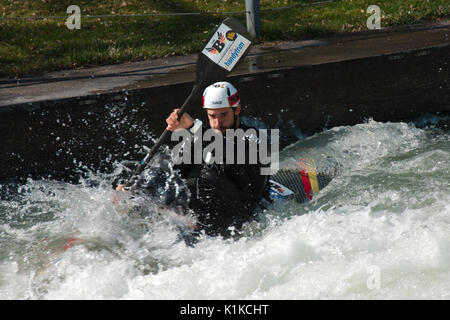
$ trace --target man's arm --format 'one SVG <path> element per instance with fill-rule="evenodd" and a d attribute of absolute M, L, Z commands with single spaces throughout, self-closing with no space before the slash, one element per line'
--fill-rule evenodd
<path fill-rule="evenodd" d="M 166 130 L 173 131 L 180 129 L 187 129 L 191 127 L 194 123 L 194 119 L 187 113 L 185 112 L 182 116 L 180 120 L 178 120 L 178 113 L 180 109 L 177 108 L 172 112 L 166 120 L 166 121 L 168 125 Z"/>
<path fill-rule="evenodd" d="M 178 113 L 180 109 L 176 108 L 168 117 L 166 120 L 167 125 L 168 123 L 167 130 L 172 131 L 180 129 L 187 129 L 193 126 L 194 122 L 194 119 L 188 114 L 186 113 L 185 112 L 180 120 L 178 120 Z M 117 191 L 126 191 L 125 186 L 124 184 L 119 184 L 116 188 Z"/>

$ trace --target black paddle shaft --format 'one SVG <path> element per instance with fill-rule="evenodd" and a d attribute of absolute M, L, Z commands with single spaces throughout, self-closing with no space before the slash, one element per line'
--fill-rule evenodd
<path fill-rule="evenodd" d="M 159 138 L 148 152 L 145 158 L 143 159 L 135 170 L 130 180 L 127 182 L 126 187 L 131 187 L 134 183 L 134 178 L 136 177 L 143 171 L 150 160 L 159 149 L 161 145 L 162 145 L 167 141 L 169 136 L 172 133 L 166 128 Z M 194 100 L 199 91 L 199 86 L 195 84 L 190 94 L 178 112 L 178 119 L 179 121 L 187 108 Z"/>
<path fill-rule="evenodd" d="M 198 56 L 196 68 L 196 81 L 192 90 L 180 109 L 178 113 L 178 120 L 180 120 L 182 116 L 190 105 L 194 102 L 201 89 L 206 85 L 222 80 L 243 60 L 242 58 L 247 54 L 251 47 L 251 43 L 243 52 L 240 52 L 237 63 L 232 68 L 228 70 L 216 63 L 202 52 Z M 171 132 L 166 128 L 162 134 L 149 151 L 145 158 L 140 163 L 127 183 L 125 187 L 131 187 L 134 183 L 134 178 L 138 176 L 144 169 L 154 155 L 158 150 L 167 140 Z M 222 23 L 244 37 L 249 41 L 251 37 L 243 25 L 237 20 L 233 18 L 227 18 Z M 215 37 L 216 30 L 208 38 L 208 39 L 204 47 L 206 50 L 211 38 Z"/>

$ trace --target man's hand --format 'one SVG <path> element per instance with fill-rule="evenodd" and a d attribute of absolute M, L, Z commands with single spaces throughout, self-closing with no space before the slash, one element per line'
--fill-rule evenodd
<path fill-rule="evenodd" d="M 194 120 L 189 114 L 185 113 L 184 113 L 179 122 L 178 119 L 178 113 L 180 109 L 174 109 L 174 110 L 169 116 L 166 120 L 167 124 L 168 124 L 167 129 L 167 130 L 172 131 L 179 129 L 187 129 L 192 126 L 193 122 L 194 124 Z"/>
<path fill-rule="evenodd" d="M 125 184 L 119 184 L 116 188 L 115 190 L 118 191 L 129 191 L 131 195 L 135 194 L 135 190 L 136 190 L 135 186 L 133 185 L 129 190 L 125 189 Z M 115 192 L 114 191 L 111 195 L 111 199 L 112 203 L 117 204 L 121 199 L 119 193 Z"/>
<path fill-rule="evenodd" d="M 116 188 L 117 191 L 124 191 L 125 187 L 125 185 L 123 184 L 119 184 Z"/>
<path fill-rule="evenodd" d="M 119 202 L 120 200 L 120 199 L 119 195 L 115 192 L 114 191 L 111 195 L 111 202 L 115 204 Z M 125 191 L 125 185 L 123 184 L 121 184 L 117 186 L 115 190 L 118 191 Z"/>

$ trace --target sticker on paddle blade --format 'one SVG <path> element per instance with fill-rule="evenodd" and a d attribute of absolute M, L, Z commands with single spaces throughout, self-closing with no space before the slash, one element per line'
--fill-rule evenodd
<path fill-rule="evenodd" d="M 231 71 L 250 45 L 252 43 L 247 39 L 239 34 L 223 23 L 221 25 L 210 40 L 202 52 L 205 55 L 214 62 L 228 71 Z"/>

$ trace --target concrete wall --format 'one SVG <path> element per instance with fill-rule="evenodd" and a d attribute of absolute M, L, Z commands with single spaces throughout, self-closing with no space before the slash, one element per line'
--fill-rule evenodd
<path fill-rule="evenodd" d="M 369 118 L 379 121 L 397 121 L 410 119 L 425 114 L 450 114 L 450 70 L 449 66 L 450 48 L 449 44 L 396 54 L 370 57 L 352 60 L 235 76 L 230 80 L 239 88 L 245 115 L 268 128 L 280 128 L 282 147 L 298 139 L 299 133 L 307 135 L 336 126 L 358 124 Z M 105 171 L 110 170 L 114 161 L 126 159 L 137 160 L 142 158 L 144 154 L 138 152 L 142 143 L 151 147 L 150 134 L 156 139 L 165 127 L 165 119 L 174 107 L 181 105 L 192 88 L 193 83 L 181 83 L 171 85 L 109 94 L 2 107 L 0 111 L 0 181 L 8 178 L 45 177 L 77 181 L 80 174 L 88 169 Z M 189 112 L 193 115 L 205 120 L 198 98 L 198 108 Z"/>

